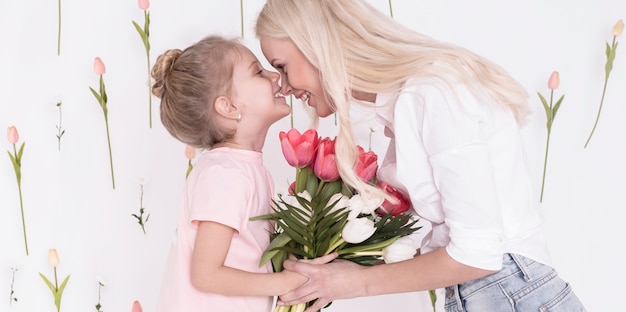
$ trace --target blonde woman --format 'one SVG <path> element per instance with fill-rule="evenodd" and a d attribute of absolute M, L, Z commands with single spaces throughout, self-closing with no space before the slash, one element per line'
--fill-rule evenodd
<path fill-rule="evenodd" d="M 284 266 L 310 278 L 305 285 L 280 297 L 286 305 L 318 299 L 307 311 L 316 311 L 334 299 L 446 288 L 446 311 L 585 311 L 584 307 L 566 282 L 561 279 L 550 265 L 550 257 L 542 230 L 542 217 L 533 196 L 519 129 L 529 113 L 526 93 L 521 85 L 495 64 L 465 49 L 435 40 L 406 28 L 361 0 L 268 0 L 258 16 L 256 31 L 265 58 L 281 73 L 282 94 L 292 94 L 308 103 L 321 118 L 337 113 L 340 127 L 336 147 L 342 179 L 361 192 L 376 191 L 356 177 L 353 168 L 356 152 L 350 124 L 350 103 L 369 106 L 377 111 L 377 118 L 385 127 L 391 142 L 379 173 L 381 178 L 410 196 L 413 208 L 422 219 L 430 221 L 432 228 L 422 243 L 421 254 L 410 260 L 399 263 L 365 267 L 341 261 L 320 265 L 289 261 Z"/>

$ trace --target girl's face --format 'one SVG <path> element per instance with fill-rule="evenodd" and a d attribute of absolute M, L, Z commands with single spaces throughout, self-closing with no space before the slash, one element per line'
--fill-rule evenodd
<path fill-rule="evenodd" d="M 267 128 L 272 124 L 290 113 L 290 107 L 286 102 L 278 83 L 280 76 L 278 73 L 265 70 L 260 63 L 254 54 L 248 48 L 242 48 L 240 52 L 241 58 L 235 65 L 233 75 L 233 85 L 236 101 L 242 111 L 242 118 L 246 118 L 247 124 L 255 123 L 258 124 L 260 130 Z"/>
<path fill-rule="evenodd" d="M 323 91 L 319 70 L 313 66 L 291 40 L 287 39 L 276 39 L 264 36 L 260 36 L 260 43 L 263 54 L 271 65 L 278 70 L 281 76 L 281 90 L 285 95 L 294 94 L 296 98 L 300 99 L 306 102 L 309 106 L 314 107 L 318 116 L 323 117 L 328 116 L 334 112 L 329 105 Z"/>

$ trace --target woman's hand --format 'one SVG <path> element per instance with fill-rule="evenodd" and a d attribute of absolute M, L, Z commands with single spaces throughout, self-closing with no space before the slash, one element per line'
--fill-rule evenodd
<path fill-rule="evenodd" d="M 286 270 L 294 271 L 303 275 L 308 278 L 308 282 L 284 295 L 280 296 L 280 305 L 292 305 L 317 299 L 315 303 L 304 312 L 318 311 L 334 300 L 339 299 L 351 298 L 364 295 L 364 285 L 360 284 L 354 280 L 359 275 L 358 271 L 363 270 L 362 266 L 346 260 L 339 260 L 332 263 L 324 264 L 336 258 L 336 253 L 307 262 L 300 260 L 301 261 L 286 260 L 283 265 Z"/>

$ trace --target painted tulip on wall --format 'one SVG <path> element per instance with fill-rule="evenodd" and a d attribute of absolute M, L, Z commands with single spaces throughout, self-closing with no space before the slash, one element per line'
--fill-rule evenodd
<path fill-rule="evenodd" d="M 110 135 L 108 119 L 108 98 L 103 77 L 106 72 L 106 68 L 103 62 L 100 57 L 95 57 L 93 67 L 94 71 L 99 77 L 99 92 L 95 91 L 92 87 L 88 87 L 92 93 L 97 100 L 103 112 L 105 123 L 107 138 L 110 162 L 111 177 L 112 183 L 112 188 L 115 189 L 115 182 L 113 162 Z"/>
<path fill-rule="evenodd" d="M 148 85 L 149 112 L 149 127 L 152 128 L 152 94 L 150 80 L 151 63 L 150 56 L 150 42 L 149 38 L 150 34 L 150 13 L 148 10 L 150 6 L 149 0 L 138 0 L 138 5 L 141 10 L 143 10 L 144 16 L 144 23 L 142 28 L 136 21 L 132 21 L 132 23 L 139 35 L 143 43 L 147 61 L 147 69 L 148 73 L 147 77 Z"/>
<path fill-rule="evenodd" d="M 606 47 L 605 52 L 607 59 L 605 65 L 605 76 L 603 89 L 599 107 L 596 119 L 594 125 L 588 138 L 584 146 L 585 149 L 588 145 L 596 129 L 600 116 L 604 100 L 608 82 L 609 77 L 611 72 L 613 68 L 613 63 L 616 56 L 616 51 L 618 44 L 616 40 L 622 33 L 624 26 L 623 20 L 621 18 L 614 26 L 612 30 L 613 40 L 611 44 L 606 43 Z"/>
<path fill-rule="evenodd" d="M 546 172 L 548 158 L 548 154 L 550 139 L 551 132 L 555 117 L 562 102 L 564 98 L 564 94 L 559 98 L 553 106 L 554 90 L 558 88 L 560 83 L 560 79 L 558 71 L 553 71 L 548 81 L 548 87 L 550 90 L 550 97 L 549 104 L 544 96 L 540 92 L 538 95 L 541 101 L 545 111 L 547 120 L 546 126 L 547 128 L 547 136 L 544 163 L 540 200 L 542 202 L 544 191 Z"/>
<path fill-rule="evenodd" d="M 54 303 L 57 310 L 57 312 L 60 312 L 61 308 L 61 302 L 62 296 L 71 275 L 68 275 L 59 285 L 57 277 L 57 268 L 59 265 L 59 261 L 58 254 L 56 249 L 50 249 L 48 257 L 49 263 L 53 268 L 54 274 L 54 283 L 44 275 L 40 272 L 39 274 L 52 293 L 54 299 Z"/>
<path fill-rule="evenodd" d="M 13 166 L 15 174 L 18 187 L 19 198 L 20 204 L 23 234 L 26 255 L 29 255 L 28 243 L 26 231 L 25 219 L 22 193 L 21 182 L 22 172 L 21 170 L 23 150 L 24 151 L 25 142 L 22 143 L 18 150 L 16 145 L 19 140 L 19 134 L 17 129 L 14 125 L 7 128 L 7 138 L 9 142 L 13 147 L 13 153 L 7 151 Z"/>

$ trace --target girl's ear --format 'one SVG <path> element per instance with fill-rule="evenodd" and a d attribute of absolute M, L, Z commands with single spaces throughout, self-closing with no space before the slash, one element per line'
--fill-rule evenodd
<path fill-rule="evenodd" d="M 241 115 L 241 111 L 228 97 L 224 96 L 219 96 L 215 100 L 213 105 L 215 110 L 219 115 L 228 119 L 239 120 Z"/>

